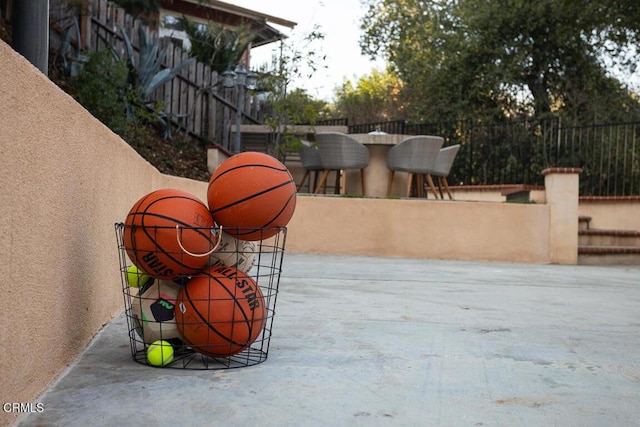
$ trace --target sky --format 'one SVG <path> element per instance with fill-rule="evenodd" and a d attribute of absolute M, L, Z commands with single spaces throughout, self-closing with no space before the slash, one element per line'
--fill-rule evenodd
<path fill-rule="evenodd" d="M 325 35 L 322 45 L 322 53 L 328 56 L 324 64 L 327 68 L 318 70 L 309 81 L 296 81 L 292 85 L 305 89 L 310 96 L 330 102 L 334 99 L 334 88 L 347 80 L 355 81 L 362 76 L 367 75 L 374 69 L 384 70 L 384 60 L 372 61 L 361 55 L 358 43 L 360 35 L 359 22 L 365 11 L 358 0 L 237 0 L 224 0 L 230 3 L 256 11 L 298 23 L 294 30 L 271 24 L 277 29 L 287 35 L 295 42 L 313 30 L 315 24 L 320 26 L 319 31 Z M 274 49 L 279 47 L 278 42 L 252 50 L 252 65 L 257 66 L 270 61 Z"/>

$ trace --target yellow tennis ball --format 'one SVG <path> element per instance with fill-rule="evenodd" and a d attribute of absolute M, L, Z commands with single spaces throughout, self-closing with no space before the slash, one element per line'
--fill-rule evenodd
<path fill-rule="evenodd" d="M 147 275 L 135 265 L 131 265 L 127 270 L 126 280 L 130 287 L 138 288 L 143 286 L 152 278 Z"/>
<path fill-rule="evenodd" d="M 147 349 L 147 359 L 150 364 L 154 366 L 165 366 L 169 364 L 173 361 L 174 357 L 174 351 L 172 346 L 169 342 L 162 340 L 157 340 L 152 343 Z"/>

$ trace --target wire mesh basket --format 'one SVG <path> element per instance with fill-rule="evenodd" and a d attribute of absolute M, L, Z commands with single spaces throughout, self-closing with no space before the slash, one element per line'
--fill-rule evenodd
<path fill-rule="evenodd" d="M 286 239 L 286 228 L 261 229 L 267 238 L 250 242 L 236 239 L 219 230 L 190 228 L 191 231 L 215 236 L 216 244 L 206 253 L 197 256 L 207 256 L 206 265 L 200 270 L 187 274 L 179 274 L 169 279 L 148 276 L 134 265 L 130 256 L 131 244 L 126 240 L 128 225 L 116 222 L 115 227 L 118 248 L 122 287 L 131 351 L 134 360 L 144 365 L 186 369 L 226 369 L 250 366 L 264 362 L 268 355 Z M 185 250 L 180 241 L 181 230 L 164 227 L 145 227 L 145 234 L 175 233 L 181 248 L 180 253 L 168 254 L 179 261 Z M 162 249 L 146 247 L 148 259 L 168 253 Z M 157 349 L 159 341 L 172 349 L 165 351 L 162 345 L 159 361 L 147 353 Z M 196 310 L 197 316 L 188 317 L 189 310 Z M 229 318 L 219 319 L 223 314 Z"/>

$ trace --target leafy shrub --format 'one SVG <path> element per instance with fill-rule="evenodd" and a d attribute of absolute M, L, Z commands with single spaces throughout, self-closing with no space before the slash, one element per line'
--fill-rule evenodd
<path fill-rule="evenodd" d="M 144 103 L 138 99 L 138 93 L 128 82 L 129 70 L 125 59 L 116 59 L 110 51 L 91 52 L 88 56 L 88 60 L 83 69 L 72 82 L 71 86 L 76 99 L 89 111 L 113 131 L 133 145 L 140 143 L 147 133 L 146 124 L 151 114 L 143 107 Z"/>

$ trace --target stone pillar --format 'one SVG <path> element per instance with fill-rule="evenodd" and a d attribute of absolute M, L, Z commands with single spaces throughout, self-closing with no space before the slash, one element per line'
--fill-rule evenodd
<path fill-rule="evenodd" d="M 222 163 L 226 160 L 233 155 L 233 154 L 223 148 L 219 146 L 207 146 L 207 166 L 209 173 L 213 174 L 213 173 L 218 167 Z"/>
<path fill-rule="evenodd" d="M 550 262 L 556 264 L 563 264 L 576 265 L 578 261 L 578 212 L 579 190 L 579 175 L 583 170 L 579 168 L 553 167 L 541 171 L 545 179 L 546 202 L 550 207 L 549 250 Z"/>

